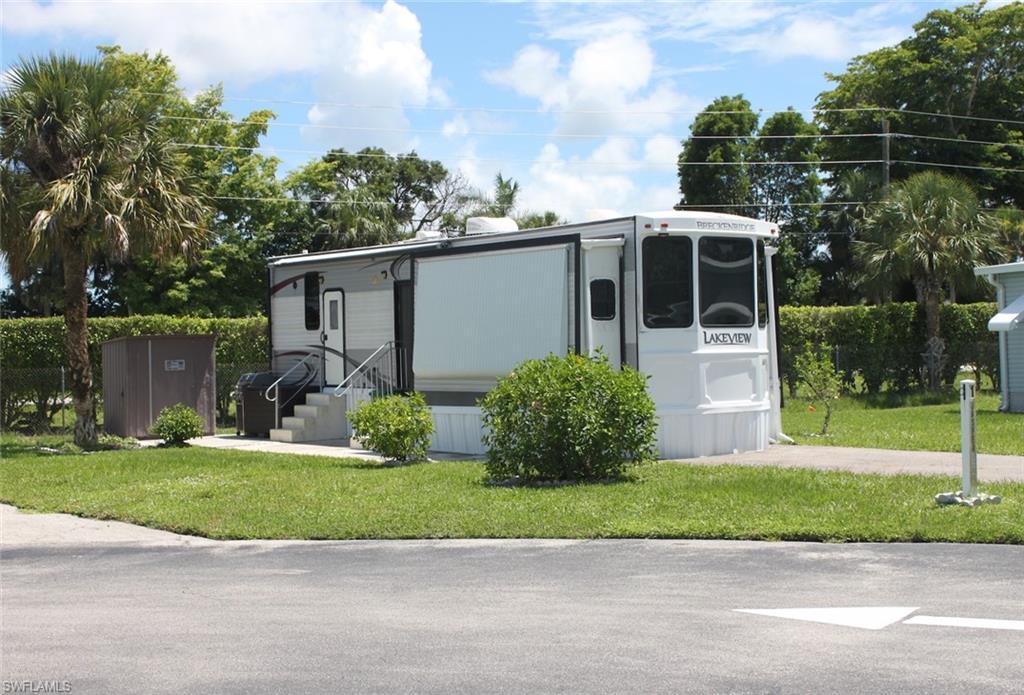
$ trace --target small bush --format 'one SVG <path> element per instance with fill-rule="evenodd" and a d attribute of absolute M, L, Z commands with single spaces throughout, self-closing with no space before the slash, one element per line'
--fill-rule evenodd
<path fill-rule="evenodd" d="M 615 371 L 604 356 L 593 358 L 576 355 L 561 357 L 551 355 L 545 359 L 525 361 L 499 383 L 481 402 L 486 431 L 484 441 L 489 450 L 486 465 L 489 474 L 495 479 L 548 480 L 590 480 L 620 477 L 627 465 L 652 459 L 655 448 L 656 425 L 655 406 L 646 389 L 646 377 L 628 367 Z"/>
<path fill-rule="evenodd" d="M 164 440 L 168 446 L 184 446 L 187 440 L 201 436 L 205 433 L 205 423 L 195 409 L 179 403 L 179 404 L 165 408 L 161 411 L 151 428 L 151 432 Z"/>
<path fill-rule="evenodd" d="M 820 403 L 824 406 L 826 411 L 820 435 L 826 435 L 831 422 L 833 411 L 833 402 L 840 397 L 842 384 L 840 375 L 836 371 L 830 357 L 833 349 L 827 344 L 823 344 L 816 349 L 810 345 L 805 346 L 804 351 L 797 356 L 795 365 L 800 381 L 807 386 L 812 401 Z"/>
<path fill-rule="evenodd" d="M 433 432 L 433 423 L 429 408 L 422 393 L 414 393 L 408 396 L 397 395 L 374 399 L 364 404 L 348 415 L 358 440 L 367 448 L 395 461 L 425 460 L 430 437 Z"/>

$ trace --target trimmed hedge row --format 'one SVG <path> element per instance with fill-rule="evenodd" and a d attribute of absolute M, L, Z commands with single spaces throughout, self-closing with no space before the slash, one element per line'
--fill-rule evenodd
<path fill-rule="evenodd" d="M 853 387 L 857 374 L 861 377 L 864 389 L 870 393 L 878 392 L 884 385 L 898 391 L 922 384 L 922 353 L 925 349 L 926 337 L 923 309 L 913 303 L 897 303 L 879 306 L 832 307 L 781 307 L 780 312 L 780 336 L 782 344 L 781 373 L 792 392 L 797 380 L 794 367 L 796 357 L 807 343 L 814 345 L 826 343 L 837 347 L 836 365 L 847 388 Z M 995 334 L 987 330 L 987 322 L 995 313 L 995 303 L 945 304 L 941 310 L 941 336 L 945 342 L 946 361 L 943 375 L 945 382 L 952 382 L 960 365 L 973 364 L 979 377 L 984 373 L 998 385 L 998 344 Z"/>
<path fill-rule="evenodd" d="M 919 384 L 925 338 L 923 310 L 912 302 L 877 306 L 831 307 L 782 307 L 780 311 L 780 335 L 782 343 L 782 372 L 788 383 L 795 385 L 794 359 L 806 343 L 835 345 L 842 352 L 837 364 L 846 385 L 853 386 L 856 374 L 861 376 L 865 390 L 876 392 L 884 386 L 900 390 Z M 215 334 L 218 365 L 265 364 L 267 352 L 267 323 L 264 317 L 238 318 L 203 318 L 150 315 L 89 319 L 89 340 L 96 385 L 102 384 L 100 343 L 116 337 L 156 334 Z M 996 310 L 993 303 L 942 306 L 941 327 L 948 357 L 945 376 L 951 381 L 959 364 L 973 364 L 997 383 L 998 351 L 995 335 L 987 330 L 987 323 Z M 5 369 L 57 367 L 65 363 L 63 318 L 0 319 L 0 367 Z"/>
<path fill-rule="evenodd" d="M 214 334 L 216 338 L 216 358 L 219 364 L 245 364 L 266 362 L 267 350 L 267 323 L 264 317 L 238 318 L 203 318 L 156 315 L 138 315 L 140 316 L 92 318 L 88 319 L 89 341 L 94 377 L 98 382 L 101 363 L 101 343 L 114 338 L 145 335 L 188 334 Z M 47 318 L 0 319 L 0 363 L 5 369 L 55 367 L 66 364 L 64 345 L 65 326 L 62 317 Z"/>

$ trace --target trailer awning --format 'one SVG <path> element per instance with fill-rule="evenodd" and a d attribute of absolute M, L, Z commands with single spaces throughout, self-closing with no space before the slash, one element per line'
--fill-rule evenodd
<path fill-rule="evenodd" d="M 990 331 L 1007 332 L 1016 328 L 1024 321 L 1024 295 L 1022 295 L 1001 310 L 988 322 L 988 328 Z"/>

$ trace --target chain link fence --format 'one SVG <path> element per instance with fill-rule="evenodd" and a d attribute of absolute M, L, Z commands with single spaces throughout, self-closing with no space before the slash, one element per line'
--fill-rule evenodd
<path fill-rule="evenodd" d="M 68 381 L 68 371 L 64 366 L 51 367 L 23 368 L 5 368 L 0 371 L 0 428 L 5 431 L 16 430 L 34 434 L 73 426 L 75 418 Z M 234 425 L 234 405 L 232 394 L 240 376 L 245 373 L 267 371 L 270 366 L 266 363 L 216 365 L 216 376 L 217 422 L 223 426 Z M 97 402 L 98 416 L 102 417 L 102 380 L 97 373 L 94 377 L 93 391 Z"/>
<path fill-rule="evenodd" d="M 984 388 L 999 391 L 999 361 L 998 342 L 988 341 L 961 345 L 956 352 L 944 351 L 944 346 L 937 351 L 924 349 L 896 356 L 877 354 L 866 355 L 862 345 L 832 345 L 830 356 L 836 372 L 841 377 L 844 390 L 851 393 L 876 393 L 884 391 L 897 391 L 902 392 L 927 389 L 935 377 L 941 386 L 954 384 L 959 373 L 966 372 Z M 790 396 L 795 396 L 799 385 L 799 376 L 790 366 L 794 362 L 784 359 L 781 379 Z"/>

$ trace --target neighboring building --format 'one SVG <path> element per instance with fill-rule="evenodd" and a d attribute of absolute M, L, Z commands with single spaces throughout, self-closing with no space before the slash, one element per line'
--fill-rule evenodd
<path fill-rule="evenodd" d="M 988 323 L 989 330 L 998 332 L 1000 355 L 1000 389 L 1002 396 L 1000 410 L 1015 412 L 1024 412 L 1024 261 L 976 268 L 975 274 L 985 278 L 997 289 L 997 313 Z"/>

